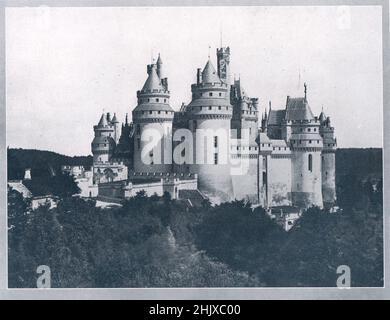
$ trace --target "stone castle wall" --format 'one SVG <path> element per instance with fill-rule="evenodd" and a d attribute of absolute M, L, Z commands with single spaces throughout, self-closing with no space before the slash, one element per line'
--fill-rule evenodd
<path fill-rule="evenodd" d="M 268 189 L 269 187 L 268 196 L 268 202 L 269 206 L 291 205 L 291 183 L 292 179 L 291 174 L 291 160 L 290 156 L 286 155 L 271 155 L 270 160 L 268 166 Z"/>
<path fill-rule="evenodd" d="M 294 150 L 292 161 L 292 204 L 299 207 L 308 207 L 312 205 L 323 207 L 321 169 L 321 152 L 310 152 L 298 150 Z M 309 170 L 309 155 L 312 155 L 312 171 Z"/>
<path fill-rule="evenodd" d="M 333 205 L 336 200 L 336 193 L 335 170 L 335 152 L 324 153 L 323 151 L 322 158 L 322 188 L 323 200 L 325 205 Z"/>

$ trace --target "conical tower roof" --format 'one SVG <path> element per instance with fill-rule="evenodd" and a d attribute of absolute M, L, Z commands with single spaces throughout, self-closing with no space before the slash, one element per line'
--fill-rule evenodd
<path fill-rule="evenodd" d="M 322 111 L 319 116 L 319 120 L 322 122 L 324 122 L 326 120 L 326 116 L 323 111 Z"/>
<path fill-rule="evenodd" d="M 215 69 L 210 60 L 208 60 L 202 72 L 202 82 L 205 83 L 212 83 L 221 82 L 220 78 L 219 78 Z"/>
<path fill-rule="evenodd" d="M 113 123 L 119 123 L 118 119 L 117 121 L 116 113 L 114 113 L 114 115 L 111 121 Z"/>
<path fill-rule="evenodd" d="M 164 90 L 164 88 L 162 87 L 160 79 L 157 74 L 155 67 L 152 67 L 150 71 L 149 75 L 141 91 L 147 91 L 160 90 Z"/>
<path fill-rule="evenodd" d="M 159 53 L 158 58 L 156 64 L 158 65 L 163 63 L 161 57 Z"/>
<path fill-rule="evenodd" d="M 99 121 L 98 125 L 99 127 L 103 127 L 107 125 L 107 122 L 106 115 L 103 113 Z"/>
<path fill-rule="evenodd" d="M 163 69 L 163 64 L 160 54 L 158 55 L 158 59 L 156 63 L 157 69 L 157 74 L 160 79 L 166 78 L 165 77 Z"/>

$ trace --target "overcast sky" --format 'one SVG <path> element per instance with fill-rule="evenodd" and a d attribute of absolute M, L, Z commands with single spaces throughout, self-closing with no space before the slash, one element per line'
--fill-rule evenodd
<path fill-rule="evenodd" d="M 339 147 L 382 147 L 382 27 L 380 7 L 258 7 L 82 8 L 6 8 L 6 60 L 7 144 L 11 147 L 33 148 L 54 151 L 69 155 L 90 155 L 90 144 L 93 137 L 93 127 L 98 121 L 103 109 L 117 114 L 120 121 L 136 106 L 136 91 L 140 89 L 146 79 L 146 65 L 160 52 L 169 81 L 172 107 L 177 111 L 181 102 L 190 103 L 190 84 L 195 82 L 196 68 L 205 66 L 210 46 L 212 60 L 216 66 L 215 50 L 220 44 L 221 28 L 223 45 L 231 48 L 231 75 L 240 75 L 244 87 L 250 96 L 259 97 L 262 112 L 268 107 L 269 99 L 275 109 L 284 107 L 286 96 L 303 96 L 303 81 L 308 83 L 308 99 L 314 113 L 318 115 L 323 107 L 335 127 Z"/>

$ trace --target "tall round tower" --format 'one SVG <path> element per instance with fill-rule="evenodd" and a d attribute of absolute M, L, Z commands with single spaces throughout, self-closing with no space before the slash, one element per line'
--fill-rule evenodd
<path fill-rule="evenodd" d="M 323 147 L 323 140 L 319 133 L 320 125 L 319 119 L 313 116 L 312 112 L 306 98 L 306 84 L 305 87 L 305 98 L 288 98 L 286 110 L 286 124 L 291 127 L 290 144 L 293 153 L 292 162 L 292 204 L 301 207 L 307 207 L 314 206 L 323 207 L 322 188 L 321 154 Z"/>
<path fill-rule="evenodd" d="M 218 75 L 210 60 L 209 60 L 203 70 L 198 69 L 197 74 L 197 82 L 191 86 L 192 94 L 192 101 L 186 108 L 187 117 L 189 120 L 189 128 L 193 135 L 194 162 L 189 166 L 191 173 L 198 173 L 198 183 L 199 189 L 208 195 L 215 202 L 232 200 L 233 196 L 232 183 L 230 173 L 230 123 L 232 116 L 232 107 L 229 100 L 229 85 L 221 80 Z"/>
<path fill-rule="evenodd" d="M 249 97 L 243 88 L 240 80 L 235 80 L 233 85 L 231 86 L 230 101 L 233 107 L 233 114 L 231 122 L 232 133 L 231 138 L 231 166 L 237 170 L 232 171 L 233 190 L 235 198 L 248 200 L 254 203 L 258 203 L 258 181 L 257 177 L 258 165 L 258 144 L 256 140 L 258 136 L 258 99 Z"/>
<path fill-rule="evenodd" d="M 93 163 L 104 163 L 110 161 L 114 151 L 116 144 L 114 138 L 114 128 L 112 124 L 107 120 L 109 116 L 103 113 L 98 124 L 99 125 L 94 126 L 94 133 L 95 135 L 91 145 L 93 157 Z"/>
<path fill-rule="evenodd" d="M 114 139 L 116 143 L 117 144 L 118 144 L 120 136 L 119 129 L 119 120 L 118 122 L 115 112 L 114 115 L 112 119 L 111 118 L 111 123 L 114 128 Z"/>
<path fill-rule="evenodd" d="M 334 127 L 332 127 L 330 122 L 330 118 L 325 116 L 325 115 L 322 111 L 319 118 L 321 124 L 320 129 L 320 133 L 323 139 L 322 164 L 322 191 L 324 203 L 325 207 L 330 207 L 334 205 L 336 201 L 336 194 L 335 171 L 335 155 L 337 144 L 336 139 L 334 135 Z"/>
<path fill-rule="evenodd" d="M 157 67 L 155 63 L 147 66 L 148 77 L 142 89 L 137 92 L 138 103 L 136 108 L 132 111 L 134 127 L 134 148 L 133 159 L 135 172 L 170 172 L 172 168 L 172 123 L 174 115 L 174 111 L 169 104 L 170 95 L 168 89 L 167 78 L 162 82 L 157 73 Z"/>

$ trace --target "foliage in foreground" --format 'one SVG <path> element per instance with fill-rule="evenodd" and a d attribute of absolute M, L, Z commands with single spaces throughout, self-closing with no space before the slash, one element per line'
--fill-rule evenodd
<path fill-rule="evenodd" d="M 383 281 L 382 209 L 381 193 L 362 185 L 360 206 L 364 203 L 364 207 L 347 207 L 341 212 L 332 214 L 315 207 L 307 210 L 294 228 L 287 234 L 267 216 L 262 208 L 253 209 L 241 200 L 212 207 L 207 204 L 199 209 L 189 209 L 182 202 L 171 200 L 168 196 L 147 198 L 143 192 L 123 204 L 123 208 L 97 209 L 94 202 L 75 198 L 64 198 L 54 210 L 44 206 L 29 214 L 25 214 L 27 206 L 22 197 L 13 191 L 9 192 L 8 200 L 9 212 L 9 287 L 36 287 L 36 268 L 40 265 L 48 265 L 51 269 L 53 287 L 218 287 L 275 286 L 336 286 L 338 265 L 348 265 L 351 269 L 353 286 L 381 286 Z"/>
<path fill-rule="evenodd" d="M 57 208 L 49 210 L 48 207 L 41 207 L 30 214 L 22 214 L 23 199 L 17 197 L 14 193 L 10 193 L 8 200 L 10 220 L 9 218 L 9 287 L 36 287 L 37 265 L 48 265 L 51 270 L 51 287 L 174 287 L 195 286 L 199 287 L 210 286 L 254 286 L 257 282 L 246 273 L 232 270 L 222 263 L 211 259 L 202 252 L 195 249 L 189 241 L 190 236 L 187 230 L 191 219 L 197 220 L 196 213 L 182 211 L 186 209 L 179 203 L 174 202 L 167 198 L 148 198 L 142 193 L 125 203 L 122 208 L 102 209 L 96 208 L 94 201 L 87 201 L 77 198 L 66 198 L 60 202 Z"/>

